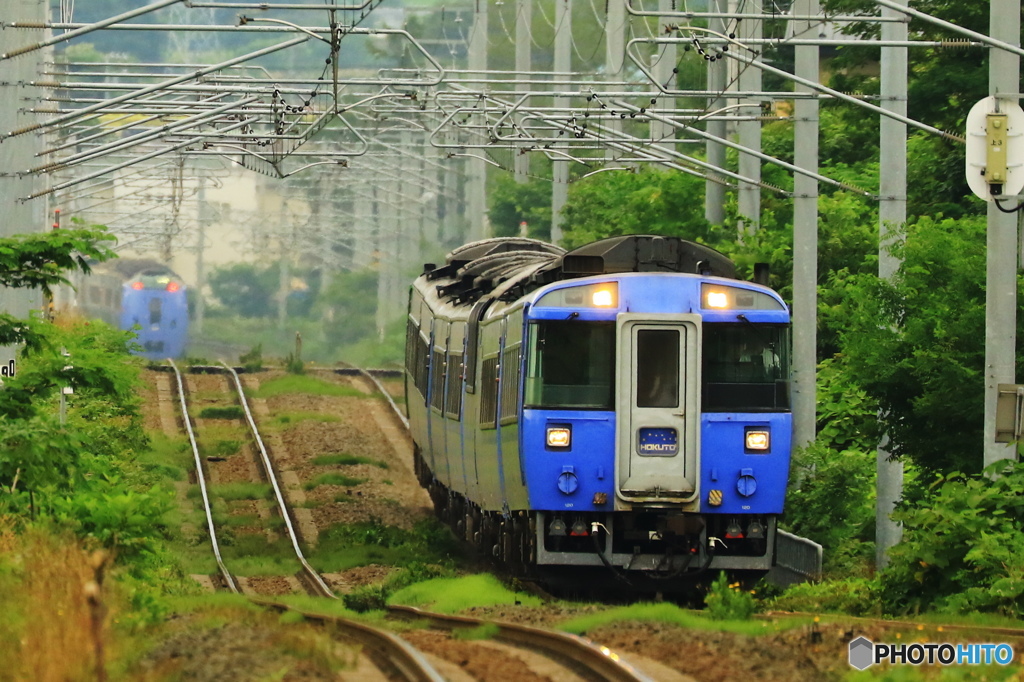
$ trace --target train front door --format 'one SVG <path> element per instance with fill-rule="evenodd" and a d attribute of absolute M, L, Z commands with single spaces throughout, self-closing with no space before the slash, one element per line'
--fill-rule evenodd
<path fill-rule="evenodd" d="M 619 345 L 617 376 L 617 484 L 619 496 L 628 501 L 689 501 L 697 495 L 699 424 L 699 375 L 700 321 L 698 316 L 686 314 L 626 314 L 618 315 L 617 330 Z"/>

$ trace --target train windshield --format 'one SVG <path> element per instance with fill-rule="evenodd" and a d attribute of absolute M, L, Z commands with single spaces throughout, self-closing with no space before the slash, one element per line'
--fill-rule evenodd
<path fill-rule="evenodd" d="M 614 410 L 615 326 L 613 322 L 543 321 L 530 323 L 527 371 L 524 406 L 530 408 L 596 409 Z"/>
<path fill-rule="evenodd" d="M 788 325 L 746 323 L 740 324 L 707 324 L 703 325 L 702 410 L 708 412 L 786 411 L 790 407 L 788 385 L 790 370 L 789 329 Z"/>

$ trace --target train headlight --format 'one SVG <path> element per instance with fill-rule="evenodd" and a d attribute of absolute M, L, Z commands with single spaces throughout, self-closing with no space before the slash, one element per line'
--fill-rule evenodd
<path fill-rule="evenodd" d="M 709 290 L 706 293 L 706 307 L 710 309 L 724 309 L 728 307 L 729 303 L 729 294 L 723 291 Z"/>
<path fill-rule="evenodd" d="M 614 292 L 610 289 L 599 289 L 593 293 L 592 298 L 593 305 L 597 307 L 615 307 L 615 297 Z"/>
<path fill-rule="evenodd" d="M 553 427 L 548 427 L 546 433 L 546 443 L 549 448 L 558 448 L 562 449 L 570 447 L 571 443 L 571 427 L 565 426 L 555 426 Z"/>
<path fill-rule="evenodd" d="M 770 430 L 761 427 L 753 428 L 748 427 L 745 431 L 745 450 L 748 452 L 765 453 L 770 450 Z"/>

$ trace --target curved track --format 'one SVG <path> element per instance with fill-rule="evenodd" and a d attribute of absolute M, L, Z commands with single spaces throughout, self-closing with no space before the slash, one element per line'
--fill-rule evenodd
<path fill-rule="evenodd" d="M 444 678 L 431 666 L 422 653 L 403 640 L 389 632 L 344 618 L 323 616 L 301 612 L 309 620 L 332 623 L 347 639 L 356 640 L 365 647 L 371 660 L 388 678 L 412 682 L 443 682 Z M 238 375 L 234 368 L 225 367 L 201 367 L 205 371 L 225 372 L 230 374 L 254 441 L 258 448 L 265 475 L 273 488 L 280 513 L 283 518 L 297 558 L 302 566 L 302 581 L 312 594 L 337 599 L 337 597 L 314 568 L 306 560 L 299 546 L 293 523 L 271 460 L 254 420 Z M 224 562 L 220 550 L 208 490 L 205 471 L 189 415 L 184 384 L 180 371 L 172 361 L 168 361 L 175 375 L 182 417 L 193 454 L 212 546 L 219 569 L 228 588 L 235 593 L 241 592 L 237 581 Z M 256 603 L 281 609 L 292 609 L 286 605 L 264 599 L 252 598 Z"/>

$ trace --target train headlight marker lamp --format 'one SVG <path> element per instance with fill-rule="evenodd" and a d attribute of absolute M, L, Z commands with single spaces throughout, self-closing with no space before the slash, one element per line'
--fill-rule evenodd
<path fill-rule="evenodd" d="M 180 283 L 172 281 L 166 284 L 166 291 L 173 293 L 180 291 Z"/>
<path fill-rule="evenodd" d="M 710 309 L 724 309 L 728 307 L 729 301 L 728 293 L 721 291 L 709 290 L 706 294 L 706 307 Z"/>
<path fill-rule="evenodd" d="M 571 427 L 563 426 L 547 427 L 546 438 L 546 443 L 549 448 L 557 448 L 562 449 L 569 448 L 571 444 Z"/>
<path fill-rule="evenodd" d="M 770 449 L 771 438 L 770 437 L 770 430 L 763 428 L 748 428 L 745 432 L 745 450 L 749 453 L 767 453 Z"/>
<path fill-rule="evenodd" d="M 145 284 L 141 281 L 136 281 L 131 284 L 131 288 L 135 290 L 140 290 L 144 289 Z"/>

